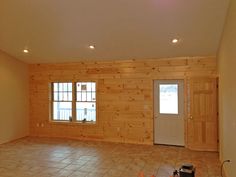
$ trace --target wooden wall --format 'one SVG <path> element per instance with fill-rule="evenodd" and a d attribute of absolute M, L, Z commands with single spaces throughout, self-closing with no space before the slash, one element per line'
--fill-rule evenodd
<path fill-rule="evenodd" d="M 36 136 L 64 137 L 82 139 L 91 139 L 105 141 L 146 144 L 153 144 L 153 80 L 158 79 L 186 79 L 193 76 L 216 76 L 216 59 L 213 57 L 187 57 L 185 58 L 155 59 L 145 60 L 87 61 L 75 63 L 51 64 L 34 64 L 30 65 L 30 135 Z M 57 81 L 78 81 L 80 80 L 97 81 L 97 101 L 98 105 L 97 109 L 98 115 L 96 125 L 89 124 L 69 123 L 55 123 L 49 122 L 49 83 Z"/>

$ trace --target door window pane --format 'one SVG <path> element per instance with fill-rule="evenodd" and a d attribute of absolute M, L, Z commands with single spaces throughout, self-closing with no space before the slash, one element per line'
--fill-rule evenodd
<path fill-rule="evenodd" d="M 159 108 L 160 114 L 178 114 L 178 84 L 159 84 Z"/>

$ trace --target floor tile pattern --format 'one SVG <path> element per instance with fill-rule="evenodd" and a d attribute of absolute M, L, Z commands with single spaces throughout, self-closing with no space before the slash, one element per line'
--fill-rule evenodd
<path fill-rule="evenodd" d="M 181 164 L 186 162 L 194 164 L 196 167 L 196 177 L 220 177 L 220 166 L 218 158 L 218 153 L 210 152 L 199 152 L 193 151 L 180 147 L 163 146 L 159 145 L 152 146 L 148 145 L 139 145 L 112 143 L 99 142 L 49 138 L 36 138 L 28 137 L 12 142 L 0 145 L 0 177 L 138 177 L 138 174 L 141 170 L 145 175 L 145 177 L 150 177 L 157 174 L 161 167 L 166 166 L 172 167 L 178 169 L 181 165 Z"/>

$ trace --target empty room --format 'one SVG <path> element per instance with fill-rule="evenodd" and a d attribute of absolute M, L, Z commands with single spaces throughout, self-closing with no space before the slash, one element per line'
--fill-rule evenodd
<path fill-rule="evenodd" d="M 231 0 L 117 0 L 86 1 L 78 0 L 65 1 L 61 0 L 1 0 L 0 6 L 0 177 L 171 177 L 236 177 L 236 78 L 236 0 Z"/>

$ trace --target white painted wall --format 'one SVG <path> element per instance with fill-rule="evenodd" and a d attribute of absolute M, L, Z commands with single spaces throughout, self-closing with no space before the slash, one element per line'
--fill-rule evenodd
<path fill-rule="evenodd" d="M 220 152 L 221 160 L 230 159 L 232 162 L 228 164 L 225 164 L 225 168 L 227 177 L 236 177 L 236 1 L 232 0 L 229 9 L 222 40 L 218 55 L 219 83 L 219 99 L 220 121 Z"/>
<path fill-rule="evenodd" d="M 28 121 L 29 123 L 28 116 L 28 102 L 29 98 L 28 89 L 28 65 L 12 57 L 1 51 L 0 52 L 0 144 L 20 138 L 28 135 Z"/>

